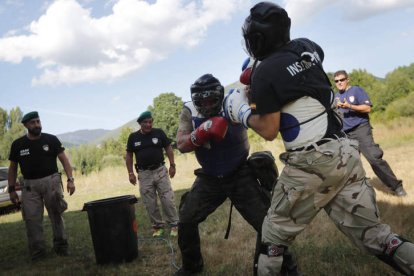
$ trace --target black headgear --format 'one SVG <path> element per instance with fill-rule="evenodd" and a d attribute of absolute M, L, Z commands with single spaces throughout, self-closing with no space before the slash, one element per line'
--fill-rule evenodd
<path fill-rule="evenodd" d="M 246 19 L 242 28 L 242 30 L 247 50 L 251 56 L 259 60 L 261 60 L 289 41 L 290 41 L 290 28 L 291 22 L 286 11 L 276 4 L 268 2 L 260 2 L 251 8 L 250 14 Z"/>
<path fill-rule="evenodd" d="M 224 88 L 221 84 L 218 79 L 211 74 L 205 74 L 197 79 L 191 86 L 191 97 L 194 105 L 198 112 L 200 112 L 203 116 L 207 117 L 211 117 L 216 115 L 220 112 L 224 95 Z M 203 106 L 203 100 L 212 100 L 208 106 Z"/>

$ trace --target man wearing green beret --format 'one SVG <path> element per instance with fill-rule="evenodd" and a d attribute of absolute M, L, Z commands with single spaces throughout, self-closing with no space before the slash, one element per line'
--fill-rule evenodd
<path fill-rule="evenodd" d="M 27 130 L 27 134 L 17 139 L 12 143 L 9 158 L 10 164 L 8 178 L 10 198 L 13 203 L 18 204 L 19 199 L 15 189 L 18 165 L 24 178 L 22 193 L 22 215 L 25 222 L 29 248 L 32 260 L 38 260 L 46 255 L 46 246 L 43 234 L 43 219 L 44 207 L 46 207 L 51 223 L 53 232 L 53 248 L 56 254 L 63 256 L 68 255 L 68 244 L 64 229 L 64 225 L 62 214 L 67 208 L 67 204 L 64 199 L 61 175 L 58 171 L 57 162 L 57 158 L 60 160 L 67 176 L 67 191 L 71 196 L 75 190 L 74 179 L 72 175 L 72 168 L 61 143 L 56 136 L 42 132 L 42 127 L 38 112 L 34 111 L 23 115 L 22 122 Z"/>
<path fill-rule="evenodd" d="M 171 187 L 171 182 L 169 177 L 174 177 L 176 170 L 174 160 L 174 155 L 171 143 L 162 129 L 152 127 L 153 123 L 152 115 L 150 111 L 145 111 L 139 115 L 137 121 L 140 126 L 139 130 L 130 134 L 128 139 L 126 151 L 126 166 L 128 171 L 130 184 L 136 185 L 137 179 L 133 169 L 133 154 L 135 154 L 135 168 L 138 175 L 140 194 L 147 211 L 153 227 L 153 237 L 159 237 L 163 235 L 165 224 L 168 224 L 170 228 L 170 236 L 177 236 L 178 215 L 174 201 L 174 193 Z M 164 161 L 163 148 L 168 158 L 170 165 L 169 169 L 165 168 Z M 165 223 L 162 217 L 157 201 L 157 195 L 159 199 L 166 218 Z"/>

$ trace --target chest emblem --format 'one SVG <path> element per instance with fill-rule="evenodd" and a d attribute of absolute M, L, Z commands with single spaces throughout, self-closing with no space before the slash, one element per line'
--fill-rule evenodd
<path fill-rule="evenodd" d="M 49 146 L 46 144 L 42 146 L 43 150 L 47 152 L 48 150 L 49 152 Z"/>
<path fill-rule="evenodd" d="M 30 155 L 29 149 L 22 149 L 24 150 L 20 150 L 20 156 L 23 156 Z"/>
<path fill-rule="evenodd" d="M 157 144 L 158 142 L 158 138 L 152 138 L 152 140 L 153 144 Z"/>
<path fill-rule="evenodd" d="M 134 146 L 137 147 L 141 145 L 141 142 L 139 141 L 137 142 L 136 143 L 135 141 Z"/>
<path fill-rule="evenodd" d="M 354 96 L 350 96 L 349 99 L 349 100 L 352 104 L 355 100 L 355 97 Z"/>

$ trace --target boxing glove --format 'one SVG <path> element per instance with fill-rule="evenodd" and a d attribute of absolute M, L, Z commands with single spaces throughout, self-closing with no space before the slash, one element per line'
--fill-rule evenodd
<path fill-rule="evenodd" d="M 225 97 L 223 101 L 223 107 L 225 115 L 231 122 L 236 123 L 240 123 L 246 128 L 248 128 L 247 121 L 251 114 L 251 109 L 249 105 L 247 96 L 245 92 L 238 89 L 232 89 Z"/>
<path fill-rule="evenodd" d="M 200 125 L 200 126 L 191 133 L 190 138 L 192 144 L 198 147 L 212 140 L 215 142 L 219 142 L 224 139 L 227 132 L 228 126 L 228 122 L 226 118 L 222 117 L 211 117 Z"/>
<path fill-rule="evenodd" d="M 239 79 L 242 84 L 246 85 L 250 85 L 250 80 L 252 69 L 252 67 L 249 67 L 247 68 L 241 73 L 240 78 L 241 79 Z"/>

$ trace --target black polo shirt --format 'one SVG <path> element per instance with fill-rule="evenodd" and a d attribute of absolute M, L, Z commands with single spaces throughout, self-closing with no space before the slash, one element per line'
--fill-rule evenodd
<path fill-rule="evenodd" d="M 24 178 L 27 179 L 36 179 L 45 177 L 57 172 L 58 172 L 57 161 L 57 155 L 62 152 L 64 148 L 59 140 L 56 136 L 46 133 L 42 133 L 39 139 L 35 140 L 31 140 L 26 136 L 17 139 L 12 143 L 9 158 L 9 160 L 18 163 Z"/>
<path fill-rule="evenodd" d="M 170 142 L 163 130 L 157 128 L 153 128 L 150 133 L 144 134 L 139 130 L 136 132 L 130 134 L 128 139 L 126 151 L 135 153 L 136 164 L 141 167 L 145 167 L 162 163 L 164 160 L 163 149 L 172 143 Z"/>

